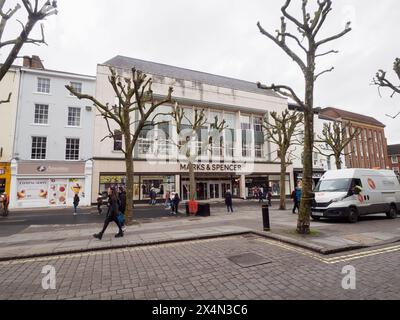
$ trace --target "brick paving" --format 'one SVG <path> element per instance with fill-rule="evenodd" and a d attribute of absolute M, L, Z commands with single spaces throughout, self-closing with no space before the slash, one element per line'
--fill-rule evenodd
<path fill-rule="evenodd" d="M 0 299 L 87 299 L 92 300 L 155 299 L 198 299 L 271 300 L 294 299 L 374 299 L 391 300 L 400 298 L 400 275 L 399 270 L 400 246 L 393 246 L 389 249 L 381 248 L 381 253 L 374 255 L 362 250 L 346 255 L 337 255 L 327 258 L 269 240 L 256 237 L 233 236 L 224 238 L 105 251 L 18 261 L 0 262 Z M 227 258 L 245 253 L 255 253 L 269 260 L 269 264 L 243 268 L 232 262 Z M 341 283 L 344 277 L 341 273 L 343 266 L 351 264 L 357 269 L 357 290 L 342 290 Z M 43 290 L 41 286 L 42 277 L 41 270 L 47 264 L 55 267 L 57 274 L 56 290 Z M 364 255 L 356 259 L 357 255 Z"/>

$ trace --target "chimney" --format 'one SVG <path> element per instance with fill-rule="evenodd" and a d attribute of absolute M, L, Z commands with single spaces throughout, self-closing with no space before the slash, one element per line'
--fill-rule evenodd
<path fill-rule="evenodd" d="M 33 55 L 32 57 L 26 56 L 23 57 L 23 67 L 35 69 L 40 69 L 44 70 L 45 69 L 39 56 Z"/>

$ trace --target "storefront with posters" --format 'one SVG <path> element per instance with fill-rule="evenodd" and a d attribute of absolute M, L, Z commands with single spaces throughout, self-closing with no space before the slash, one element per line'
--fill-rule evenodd
<path fill-rule="evenodd" d="M 0 162 L 0 195 L 4 193 L 5 191 L 8 195 L 10 193 L 11 173 L 10 163 L 8 163 Z"/>
<path fill-rule="evenodd" d="M 73 199 L 76 193 L 80 198 L 80 206 L 89 206 L 90 202 L 92 173 L 92 161 L 82 162 L 15 162 L 12 165 L 11 175 L 12 185 L 10 196 L 10 209 L 35 208 L 68 207 L 73 205 Z"/>
<path fill-rule="evenodd" d="M 252 198 L 251 193 L 252 187 L 263 188 L 266 192 L 270 187 L 279 197 L 280 187 L 280 176 L 276 174 L 280 169 L 280 165 L 276 163 L 199 163 L 195 165 L 196 191 L 198 200 L 223 200 L 226 192 L 230 190 L 235 198 L 247 199 Z M 134 202 L 144 203 L 150 201 L 150 189 L 154 189 L 159 200 L 164 199 L 166 192 L 177 192 L 183 201 L 189 200 L 190 186 L 187 164 L 171 162 L 157 164 L 144 161 L 134 161 L 135 174 L 134 179 Z M 105 194 L 109 187 L 126 187 L 126 175 L 121 170 L 121 161 L 103 161 L 95 160 L 93 168 L 93 184 L 92 203 L 96 203 L 97 193 Z M 293 185 L 293 177 L 288 169 L 286 185 L 286 192 L 289 196 Z M 115 169 L 108 173 L 106 169 Z"/>

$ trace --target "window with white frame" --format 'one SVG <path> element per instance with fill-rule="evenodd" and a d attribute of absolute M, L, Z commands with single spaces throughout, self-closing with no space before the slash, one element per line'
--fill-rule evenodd
<path fill-rule="evenodd" d="M 225 147 L 225 153 L 226 157 L 234 158 L 235 154 L 235 138 L 236 118 L 234 113 L 230 113 L 224 112 L 224 117 L 226 128 L 224 131 Z"/>
<path fill-rule="evenodd" d="M 116 151 L 122 151 L 123 145 L 123 136 L 121 132 L 119 131 L 115 131 L 114 134 L 114 145 L 113 150 Z"/>
<path fill-rule="evenodd" d="M 259 159 L 262 158 L 263 158 L 264 152 L 264 144 L 259 143 L 255 143 L 255 157 Z"/>
<path fill-rule="evenodd" d="M 398 158 L 395 154 L 394 156 L 391 156 L 391 160 L 393 164 L 397 164 L 398 162 Z"/>
<path fill-rule="evenodd" d="M 81 118 L 81 108 L 73 107 L 69 107 L 68 110 L 68 126 L 74 127 L 78 127 L 80 126 Z"/>
<path fill-rule="evenodd" d="M 251 125 L 250 116 L 242 115 L 241 118 L 242 141 L 242 156 L 247 158 L 251 157 L 252 139 Z"/>
<path fill-rule="evenodd" d="M 38 78 L 37 87 L 37 92 L 42 93 L 50 94 L 50 79 L 48 78 Z"/>
<path fill-rule="evenodd" d="M 318 152 L 314 152 L 314 156 L 313 159 L 314 165 L 317 165 L 318 163 L 319 157 L 319 153 Z"/>
<path fill-rule="evenodd" d="M 82 83 L 78 82 L 70 82 L 70 86 L 78 93 L 82 93 Z M 73 95 L 70 91 L 70 95 L 73 96 Z"/>
<path fill-rule="evenodd" d="M 41 104 L 37 104 L 35 105 L 34 120 L 34 124 L 37 124 L 44 125 L 48 124 L 48 119 L 49 107 L 50 106 Z"/>
<path fill-rule="evenodd" d="M 47 158 L 46 157 L 47 137 L 32 137 L 31 157 L 32 160 L 44 160 Z"/>
<path fill-rule="evenodd" d="M 68 160 L 79 160 L 80 139 L 76 138 L 67 138 L 66 141 L 66 154 L 65 159 Z"/>

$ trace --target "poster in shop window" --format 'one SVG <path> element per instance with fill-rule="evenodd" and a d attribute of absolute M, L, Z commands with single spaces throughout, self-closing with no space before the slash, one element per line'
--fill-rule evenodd
<path fill-rule="evenodd" d="M 85 180 L 83 179 L 69 179 L 69 185 L 68 194 L 68 198 L 73 199 L 76 193 L 81 198 L 85 198 L 85 193 L 84 186 Z"/>
<path fill-rule="evenodd" d="M 22 180 L 18 180 L 17 193 L 17 197 L 18 201 L 35 200 L 48 200 L 48 180 L 33 179 L 31 180 L 26 179 Z"/>
<path fill-rule="evenodd" d="M 53 179 L 50 180 L 49 193 L 49 205 L 52 206 L 66 205 L 67 203 L 67 197 L 68 185 L 67 180 Z"/>

